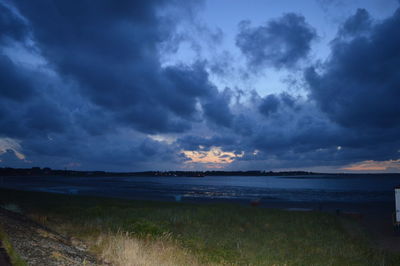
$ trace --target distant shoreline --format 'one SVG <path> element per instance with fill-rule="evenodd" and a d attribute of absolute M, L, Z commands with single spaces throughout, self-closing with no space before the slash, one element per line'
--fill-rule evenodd
<path fill-rule="evenodd" d="M 142 177 L 149 176 L 153 177 L 157 176 L 164 177 L 192 177 L 199 178 L 209 176 L 316 176 L 320 175 L 337 176 L 356 176 L 365 175 L 369 176 L 380 175 L 400 176 L 400 173 L 323 173 L 303 171 L 277 171 L 279 172 L 258 170 L 254 171 L 153 171 L 131 172 L 118 172 L 96 171 L 86 171 L 64 170 L 55 170 L 47 167 L 43 168 L 38 167 L 26 168 L 13 168 L 5 167 L 0 169 L 0 176 L 27 176 L 32 177 L 49 176 L 53 176 L 55 177 L 60 176 L 64 177 L 68 176 L 75 177 L 133 177 L 138 176 Z"/>

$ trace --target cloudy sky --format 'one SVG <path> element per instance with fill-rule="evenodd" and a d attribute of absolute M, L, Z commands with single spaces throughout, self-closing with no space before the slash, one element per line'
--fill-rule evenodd
<path fill-rule="evenodd" d="M 0 167 L 50 167 L 60 169 L 127 171 L 160 170 L 203 170 L 214 169 L 237 170 L 305 170 L 331 172 L 400 172 L 400 9 L 398 0 L 312 0 L 306 1 L 284 0 L 208 0 L 204 1 L 172 0 L 115 1 L 97 0 L 62 1 L 0 0 Z"/>

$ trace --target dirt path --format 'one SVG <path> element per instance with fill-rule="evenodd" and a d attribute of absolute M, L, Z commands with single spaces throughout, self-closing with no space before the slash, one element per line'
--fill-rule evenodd
<path fill-rule="evenodd" d="M 30 265 L 99 265 L 94 258 L 88 254 L 83 246 L 80 247 L 72 244 L 68 239 L 56 233 L 41 225 L 34 222 L 25 216 L 20 214 L 8 211 L 0 208 L 0 225 L 8 236 L 9 239 L 14 248 L 25 261 Z M 0 256 L 0 265 L 3 265 L 1 259 L 1 253 Z"/>

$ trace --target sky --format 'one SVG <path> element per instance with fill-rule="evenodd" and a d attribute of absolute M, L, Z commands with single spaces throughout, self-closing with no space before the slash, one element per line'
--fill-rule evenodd
<path fill-rule="evenodd" d="M 141 1 L 39 0 L 0 0 L 0 167 L 48 167 L 59 169 L 121 171 L 172 170 L 300 170 L 326 172 L 400 172 L 400 0 L 255 0 L 251 1 L 239 0 L 145 0 Z"/>

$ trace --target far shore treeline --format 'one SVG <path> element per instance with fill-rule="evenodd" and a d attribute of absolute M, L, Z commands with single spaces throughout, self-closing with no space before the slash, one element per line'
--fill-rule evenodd
<path fill-rule="evenodd" d="M 108 176 L 106 177 L 115 176 L 160 176 L 173 177 L 177 176 L 188 177 L 220 176 L 264 176 L 287 175 L 312 175 L 317 173 L 302 171 L 288 171 L 284 172 L 262 171 L 257 170 L 255 171 L 153 171 L 131 172 L 118 172 L 96 171 L 88 171 L 62 170 L 54 170 L 48 167 L 42 168 L 38 167 L 26 168 L 12 168 L 6 167 L 4 168 L 0 168 L 0 176 L 68 176 L 87 177 L 91 176 L 95 177 Z"/>
<path fill-rule="evenodd" d="M 359 175 L 361 174 L 347 173 L 320 173 L 304 171 L 281 171 L 277 172 L 273 171 L 253 170 L 249 171 L 153 171 L 131 172 L 118 172 L 96 171 L 88 171 L 62 170 L 55 170 L 47 167 L 43 168 L 38 167 L 26 168 L 15 168 L 5 167 L 0 169 L 0 176 L 30 176 L 34 177 L 43 176 L 61 176 L 68 177 L 66 176 L 77 177 L 122 177 L 147 176 L 152 177 L 156 176 L 171 177 L 194 177 L 217 176 L 288 176 L 333 175 L 348 176 L 355 175 Z M 362 175 L 375 175 L 370 173 L 365 173 Z M 387 175 L 400 175 L 400 174 L 384 174 Z"/>

